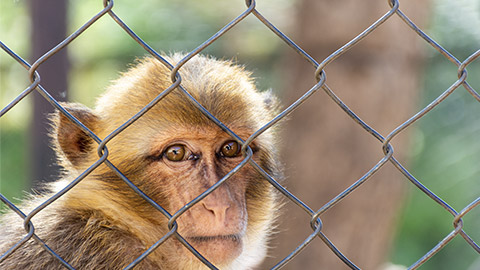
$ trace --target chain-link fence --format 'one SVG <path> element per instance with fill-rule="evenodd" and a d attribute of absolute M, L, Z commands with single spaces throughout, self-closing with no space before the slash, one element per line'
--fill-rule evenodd
<path fill-rule="evenodd" d="M 176 213 L 169 213 L 145 194 L 108 160 L 107 143 L 133 123 L 171 91 L 178 89 L 188 94 L 178 79 L 183 65 L 205 49 L 247 17 L 255 17 L 282 40 L 301 57 L 316 69 L 315 75 L 316 83 L 296 101 L 243 142 L 246 147 L 257 137 L 300 106 L 316 92 L 323 90 L 351 119 L 368 133 L 382 143 L 384 155 L 382 159 L 357 181 L 318 210 L 314 210 L 292 194 L 247 156 L 239 168 L 248 164 L 254 167 L 282 194 L 310 216 L 312 232 L 300 245 L 272 268 L 277 269 L 285 265 L 318 237 L 348 266 L 353 269 L 359 269 L 354 262 L 348 259 L 327 237 L 322 230 L 322 215 L 352 193 L 389 162 L 404 175 L 404 179 L 412 184 L 452 215 L 454 229 L 427 253 L 410 266 L 410 269 L 416 269 L 441 250 L 459 234 L 476 252 L 480 253 L 480 247 L 463 229 L 464 225 L 462 218 L 480 204 L 480 197 L 474 200 L 459 211 L 437 196 L 410 173 L 395 157 L 391 141 L 402 132 L 427 114 L 457 89 L 461 87 L 465 88 L 475 100 L 480 101 L 480 96 L 467 82 L 467 68 L 480 54 L 480 49 L 462 61 L 459 60 L 423 32 L 399 9 L 399 0 L 385 1 L 391 9 L 353 39 L 320 62 L 316 60 L 283 33 L 256 9 L 256 1 L 246 1 L 246 9 L 214 35 L 188 54 L 178 64 L 173 65 L 167 61 L 148 44 L 144 41 L 114 13 L 114 0 L 104 0 L 104 8 L 76 31 L 48 52 L 31 64 L 24 60 L 1 41 L 1 48 L 13 58 L 29 72 L 31 84 L 5 107 L 1 111 L 0 118 L 32 92 L 37 91 L 54 107 L 83 130 L 98 143 L 99 159 L 63 189 L 28 213 L 23 213 L 16 205 L 0 194 L 1 201 L 18 214 L 19 218 L 23 220 L 25 227 L 25 237 L 0 256 L 0 262 L 5 260 L 32 238 L 68 269 L 75 269 L 63 259 L 36 234 L 32 218 L 66 193 L 100 165 L 105 164 L 139 195 L 169 219 L 169 232 L 124 269 L 131 269 L 171 237 L 178 237 L 176 222 L 178 217 L 212 192 L 233 174 L 229 173 L 216 184 Z M 40 74 L 36 70 L 54 55 L 67 46 L 102 17 L 109 17 L 116 22 L 125 32 L 151 55 L 168 67 L 171 71 L 172 85 L 148 105 L 102 140 L 73 116 L 42 87 Z M 458 80 L 454 83 L 433 101 L 384 137 L 363 121 L 328 87 L 324 69 L 335 60 L 377 29 L 388 20 L 396 15 L 415 33 L 447 59 L 458 67 Z M 204 115 L 233 137 L 238 137 L 210 113 L 201 106 L 197 107 Z M 216 268 L 184 240 L 183 244 L 209 268 Z M 200 104 L 190 96 L 191 101 L 195 104 Z"/>

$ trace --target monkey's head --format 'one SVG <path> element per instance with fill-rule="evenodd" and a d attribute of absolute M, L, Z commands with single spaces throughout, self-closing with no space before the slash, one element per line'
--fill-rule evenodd
<path fill-rule="evenodd" d="M 172 215 L 221 179 L 243 160 L 240 143 L 226 133 L 198 110 L 179 89 L 175 89 L 138 120 L 107 143 L 108 159 L 138 187 Z M 265 255 L 266 243 L 278 205 L 273 188 L 250 164 L 241 169 L 210 194 L 183 214 L 177 219 L 178 233 L 211 262 L 219 266 L 228 265 L 235 269 L 235 262 L 257 264 Z M 205 108 L 242 139 L 246 139 L 263 125 L 273 118 L 276 111 L 276 99 L 267 92 L 258 92 L 249 73 L 242 68 L 231 63 L 197 55 L 180 69 L 183 87 Z M 67 205 L 73 209 L 101 211 L 112 224 L 135 235 L 145 244 L 145 249 L 157 241 L 168 231 L 167 218 L 134 192 L 107 166 L 103 165 L 96 169 L 66 196 Z M 171 85 L 170 70 L 157 60 L 146 58 L 121 76 L 98 101 L 95 109 L 91 110 L 79 104 L 64 104 L 67 110 L 102 139 L 106 137 Z M 61 165 L 74 177 L 98 160 L 97 148 L 98 144 L 63 115 L 59 113 L 55 121 L 54 138 Z M 274 177 L 279 177 L 275 137 L 272 130 L 268 130 L 249 145 L 253 152 L 253 160 Z M 173 237 L 158 248 L 157 252 L 163 257 L 185 255 L 185 264 L 194 264 L 198 260 Z M 165 58 L 172 64 L 177 63 L 183 56 L 178 54 Z"/>

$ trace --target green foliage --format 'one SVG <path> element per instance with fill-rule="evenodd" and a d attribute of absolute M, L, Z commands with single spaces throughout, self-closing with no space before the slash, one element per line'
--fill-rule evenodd
<path fill-rule="evenodd" d="M 8 130 L 2 130 L 0 138 L 0 162 L 1 166 L 0 175 L 0 192 L 9 199 L 13 199 L 16 203 L 22 196 L 22 192 L 28 184 L 26 181 L 27 177 L 27 171 L 24 169 L 29 166 L 26 163 L 26 134 L 23 129 L 10 129 Z M 0 204 L 0 211 L 4 205 Z"/>
<path fill-rule="evenodd" d="M 31 103 L 28 98 L 21 102 L 0 119 L 0 193 L 11 199 L 22 197 L 22 192 L 28 185 L 27 143 L 26 132 L 30 117 L 30 109 Z M 29 21 L 28 12 L 25 1 L 2 1 L 0 4 L 0 37 L 3 42 L 17 53 L 25 57 L 29 47 Z M 0 106 L 2 109 L 29 85 L 28 72 L 2 50 L 0 52 Z M 4 206 L 0 202 L 0 211 Z"/>
<path fill-rule="evenodd" d="M 480 129 L 480 107 L 477 102 L 463 87 L 459 87 L 443 102 L 419 121 L 413 138 L 412 153 L 415 153 L 411 161 L 410 171 L 421 182 L 446 202 L 458 212 L 479 196 L 479 181 L 478 176 L 480 172 L 480 141 L 478 136 Z M 410 197 L 404 211 L 402 220 L 400 224 L 393 259 L 397 264 L 410 265 L 430 250 L 453 230 L 453 216 L 419 190 L 412 185 Z M 457 80 L 457 67 L 439 54 L 435 54 L 428 60 L 424 82 L 423 96 L 421 107 L 425 106 L 436 98 Z M 478 258 L 478 254 L 459 235 L 421 268 L 428 270 L 467 269 Z M 473 239 L 480 240 L 480 211 L 477 207 L 464 217 L 465 230 Z M 476 89 L 480 89 L 480 77 L 475 74 L 480 74 L 480 63 L 473 62 L 468 68 L 467 82 Z M 475 46 L 465 49 L 462 44 L 461 48 L 451 48 L 453 55 L 467 55 L 474 52 Z"/>
<path fill-rule="evenodd" d="M 443 102 L 418 122 L 412 146 L 413 155 L 410 168 L 414 176 L 458 212 L 479 196 L 480 152 L 480 141 L 478 136 L 480 129 L 480 105 L 463 87 L 459 87 Z M 412 186 L 411 195 L 405 208 L 398 232 L 392 259 L 397 263 L 409 266 L 430 250 L 453 230 L 453 216 L 429 198 L 422 192 Z M 456 1 L 438 0 L 433 3 L 435 7 L 432 18 L 432 26 L 429 34 L 461 61 L 477 50 L 480 37 L 480 5 L 479 1 L 465 0 Z M 452 85 L 457 79 L 457 67 L 434 50 L 429 49 L 430 57 L 427 63 L 421 107 L 426 105 Z M 458 234 L 445 248 L 420 268 L 425 270 L 470 269 L 478 258 L 478 253 Z M 480 236 L 480 210 L 477 206 L 463 218 L 465 231 L 478 243 Z M 480 87 L 480 64 L 477 60 L 468 66 L 468 83 L 478 91 Z"/>

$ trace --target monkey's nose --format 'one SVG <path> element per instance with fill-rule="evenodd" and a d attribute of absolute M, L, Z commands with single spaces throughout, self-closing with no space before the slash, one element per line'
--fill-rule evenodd
<path fill-rule="evenodd" d="M 203 206 L 209 214 L 211 218 L 215 220 L 216 225 L 225 225 L 227 212 L 230 207 L 230 203 L 227 202 L 218 198 L 209 198 L 209 196 L 208 196 L 202 200 L 202 204 Z"/>

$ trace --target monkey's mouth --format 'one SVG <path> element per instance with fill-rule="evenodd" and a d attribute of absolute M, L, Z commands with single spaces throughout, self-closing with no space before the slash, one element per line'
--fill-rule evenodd
<path fill-rule="evenodd" d="M 242 238 L 240 234 L 230 234 L 228 235 L 200 236 L 186 237 L 186 240 L 209 261 L 215 264 L 221 264 L 230 262 L 241 254 L 243 247 L 243 243 Z"/>
<path fill-rule="evenodd" d="M 192 241 L 195 242 L 202 243 L 206 242 L 219 241 L 225 241 L 240 242 L 241 238 L 239 235 L 235 234 L 229 234 L 231 235 L 226 235 L 206 236 L 199 236 L 187 237 L 187 239 Z"/>

